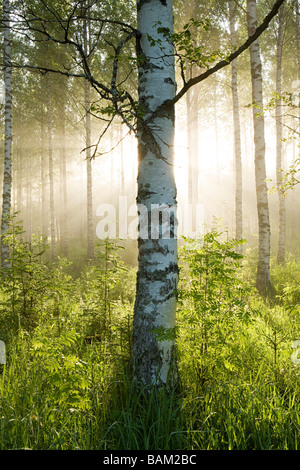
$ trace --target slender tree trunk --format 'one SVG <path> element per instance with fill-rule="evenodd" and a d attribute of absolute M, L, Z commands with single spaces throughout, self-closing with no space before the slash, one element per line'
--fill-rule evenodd
<path fill-rule="evenodd" d="M 65 97 L 67 90 L 65 79 L 63 83 L 63 87 L 64 97 L 62 98 L 61 109 L 61 136 L 59 136 L 61 142 L 60 149 L 60 177 L 61 195 L 60 193 L 61 201 L 61 219 L 60 223 L 61 237 L 61 245 L 64 256 L 68 256 L 69 252 L 68 237 L 68 205 L 67 188 L 66 165 L 66 124 L 65 120 L 66 116 L 66 104 Z"/>
<path fill-rule="evenodd" d="M 113 150 L 114 146 L 115 139 L 119 138 L 118 137 L 115 131 L 115 127 L 113 124 L 110 128 L 110 178 L 111 194 L 110 196 L 111 200 L 111 204 L 115 206 L 116 208 L 117 198 L 117 193 L 116 189 L 118 189 L 118 185 L 116 183 L 116 179 L 115 175 L 116 171 L 115 164 L 115 150 Z"/>
<path fill-rule="evenodd" d="M 193 87 L 187 92 L 186 97 L 187 123 L 187 136 L 188 158 L 188 200 L 191 210 L 192 222 L 191 227 L 193 232 L 196 233 L 197 227 L 197 205 L 199 201 L 199 192 L 198 181 L 199 171 L 198 152 L 199 148 L 198 143 L 198 98 L 197 87 Z"/>
<path fill-rule="evenodd" d="M 125 178 L 124 169 L 125 171 L 124 162 L 124 149 L 123 132 L 123 128 L 121 124 L 119 124 L 119 129 L 120 149 L 120 193 L 122 196 L 125 195 Z"/>
<path fill-rule="evenodd" d="M 240 123 L 239 108 L 238 85 L 237 62 L 235 59 L 231 64 L 231 79 L 232 99 L 233 113 L 234 135 L 234 144 L 235 166 L 235 221 L 236 239 L 242 239 L 243 235 L 243 223 L 242 200 L 242 190 L 243 186 L 242 177 L 242 166 L 241 143 L 241 136 Z M 235 11 L 234 0 L 229 0 L 230 26 L 231 45 L 235 48 L 236 46 L 235 16 Z M 240 246 L 238 251 L 242 252 L 242 247 Z"/>
<path fill-rule="evenodd" d="M 296 39 L 297 61 L 297 77 L 296 92 L 299 93 L 300 89 L 300 19 L 299 0 L 295 0 L 295 9 L 296 23 L 295 27 Z M 294 145 L 294 156 L 293 163 L 297 157 L 298 158 L 299 154 L 300 142 L 300 107 L 298 104 L 298 114 L 297 118 L 294 118 L 294 123 L 292 123 L 291 127 L 296 129 L 298 133 L 298 137 L 296 147 Z M 298 234 L 300 225 L 298 216 L 293 219 L 293 235 L 297 236 Z M 294 208 L 295 193 L 296 192 L 292 191 L 291 196 L 291 203 Z"/>
<path fill-rule="evenodd" d="M 217 177 L 217 195 L 219 200 L 219 198 L 221 181 L 220 168 L 220 155 L 219 148 L 219 127 L 218 123 L 217 104 L 218 100 L 217 99 L 217 84 L 215 84 L 214 89 L 214 118 L 215 138 L 215 149 L 216 157 Z"/>
<path fill-rule="evenodd" d="M 91 126 L 90 103 L 90 82 L 87 80 L 85 80 L 85 101 L 86 123 L 86 160 L 87 182 L 87 242 L 88 246 L 87 249 L 87 253 L 88 259 L 92 259 L 94 256 L 94 236 L 93 213 L 93 205 L 92 182 L 92 172 L 91 149 Z M 88 57 L 89 51 L 89 30 L 87 22 L 85 20 L 83 34 L 84 48 L 86 57 Z"/>
<path fill-rule="evenodd" d="M 188 161 L 188 202 L 191 210 L 190 214 L 191 218 L 191 226 L 192 232 L 196 233 L 197 227 L 197 205 L 199 201 L 199 187 L 198 183 L 199 171 L 199 145 L 198 134 L 199 128 L 198 111 L 199 109 L 198 86 L 190 88 L 186 95 L 187 135 Z M 197 5 L 185 0 L 185 19 L 187 24 L 191 17 L 194 17 Z M 188 73 L 188 79 L 192 78 L 194 69 L 194 66 L 189 66 Z M 192 32 L 196 35 L 196 30 Z"/>
<path fill-rule="evenodd" d="M 297 53 L 297 77 L 298 81 L 297 92 L 299 92 L 300 88 L 300 15 L 299 4 L 299 0 L 295 0 L 295 4 L 296 22 L 296 33 Z M 298 114 L 299 118 L 298 127 L 299 136 L 298 141 L 298 145 L 300 145 L 300 131 L 299 133 L 300 125 L 300 105 L 298 108 Z"/>
<path fill-rule="evenodd" d="M 21 219 L 22 205 L 22 151 L 20 146 L 17 156 L 17 211 L 19 212 L 19 216 Z"/>
<path fill-rule="evenodd" d="M 4 45 L 4 52 L 3 56 L 4 70 L 5 102 L 5 120 L 4 153 L 4 165 L 2 214 L 1 227 L 1 236 L 3 237 L 8 230 L 9 218 L 11 210 L 12 177 L 12 68 L 9 66 L 11 62 L 10 27 L 10 7 L 9 0 L 3 0 L 3 23 Z M 1 251 L 1 259 L 2 267 L 9 267 L 9 245 L 2 240 Z"/>
<path fill-rule="evenodd" d="M 22 221 L 22 212 L 23 204 L 22 197 L 23 183 L 22 179 L 23 173 L 23 135 L 22 120 L 21 116 L 21 122 L 19 128 L 18 136 L 15 143 L 16 159 L 16 174 L 15 178 L 16 190 L 16 209 L 18 213 L 18 219 Z M 17 152 L 16 150 L 17 147 Z"/>
<path fill-rule="evenodd" d="M 276 82 L 276 92 L 278 96 L 276 111 L 276 168 L 277 188 L 279 203 L 279 237 L 278 242 L 277 263 L 284 263 L 285 259 L 286 220 L 285 200 L 282 188 L 282 173 L 283 159 L 282 155 L 283 151 L 282 138 L 282 108 L 281 110 L 282 102 L 281 98 L 282 88 L 281 84 L 282 78 L 282 73 L 281 69 L 284 25 L 284 5 L 279 9 L 278 22 L 277 55 Z"/>
<path fill-rule="evenodd" d="M 47 107 L 48 141 L 49 174 L 49 178 L 50 192 L 49 190 L 50 198 L 50 222 L 51 244 L 51 251 L 52 261 L 55 261 L 57 257 L 56 246 L 56 233 L 55 214 L 54 191 L 54 174 L 53 151 L 53 141 L 52 136 L 53 132 L 52 119 L 51 94 L 50 78 L 48 73 L 46 77 L 47 95 Z"/>
<path fill-rule="evenodd" d="M 31 164 L 30 160 L 27 160 L 26 169 L 26 241 L 30 244 L 32 241 L 32 185 L 30 176 Z"/>
<path fill-rule="evenodd" d="M 47 208 L 46 193 L 46 186 L 47 186 L 46 182 L 47 180 L 46 175 L 47 161 L 46 157 L 45 132 L 45 115 L 44 104 L 45 103 L 41 102 L 41 164 L 40 168 L 41 172 L 41 207 L 42 215 L 41 213 L 42 231 L 42 235 L 47 238 L 48 238 Z M 42 77 L 41 83 L 41 87 L 43 91 L 44 77 Z"/>
<path fill-rule="evenodd" d="M 173 361 L 174 341 L 170 336 L 158 339 L 158 334 L 173 331 L 175 324 L 177 278 L 178 280 L 177 242 L 175 234 L 176 216 L 176 188 L 173 167 L 174 117 L 174 106 L 158 107 L 167 100 L 173 98 L 176 87 L 173 48 L 157 30 L 157 23 L 173 32 L 172 0 L 137 0 L 138 28 L 142 36 L 137 40 L 137 55 L 145 59 L 139 63 L 139 103 L 144 112 L 144 116 L 138 120 L 138 191 L 137 200 L 139 213 L 138 264 L 136 299 L 134 313 L 133 340 L 133 368 L 136 379 L 143 384 L 165 385 L 169 378 L 175 378 L 177 374 L 171 374 Z M 166 57 L 162 57 L 162 52 L 158 45 L 150 46 L 148 35 L 161 41 Z"/>
<path fill-rule="evenodd" d="M 252 84 L 253 116 L 254 138 L 254 147 L 255 175 L 258 219 L 259 242 L 258 249 L 258 261 L 256 282 L 256 286 L 259 292 L 263 295 L 269 295 L 272 290 L 270 279 L 270 228 L 269 213 L 268 194 L 266 180 L 265 149 L 265 142 L 264 119 L 263 114 L 258 115 L 261 111 L 263 103 L 262 84 L 262 71 L 259 44 L 257 40 L 251 44 L 250 49 L 251 74 Z M 256 0 L 247 0 L 247 10 L 248 30 L 249 36 L 253 33 L 257 25 L 256 8 Z"/>

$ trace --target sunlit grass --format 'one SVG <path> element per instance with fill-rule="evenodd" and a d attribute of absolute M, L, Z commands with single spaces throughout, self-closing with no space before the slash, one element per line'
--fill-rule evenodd
<path fill-rule="evenodd" d="M 192 295 L 206 307 L 207 317 L 203 316 L 201 309 L 195 307 L 188 292 L 180 304 L 176 344 L 179 380 L 177 389 L 148 390 L 138 387 L 132 378 L 130 366 L 133 301 L 132 293 L 134 277 L 125 272 L 126 280 L 122 280 L 122 270 L 118 271 L 118 284 L 113 282 L 107 303 L 103 304 L 102 291 L 103 280 L 112 281 L 115 272 L 105 273 L 88 268 L 76 282 L 63 274 L 64 266 L 55 268 L 54 276 L 48 280 L 46 273 L 41 276 L 46 295 L 35 306 L 39 322 L 32 325 L 21 318 L 21 324 L 13 322 L 5 337 L 7 354 L 6 364 L 0 366 L 0 449 L 35 449 L 164 450 L 298 450 L 300 437 L 300 368 L 291 361 L 293 340 L 299 339 L 299 322 L 297 316 L 298 274 L 294 262 L 281 268 L 276 267 L 272 273 L 281 295 L 270 305 L 241 286 L 235 267 L 222 265 L 222 250 L 228 246 L 218 244 L 217 259 L 210 255 L 210 268 L 214 283 L 218 286 L 218 276 L 222 276 L 222 290 L 218 290 L 218 297 L 223 299 L 222 306 L 216 302 L 215 291 L 208 286 L 209 280 L 196 264 L 193 272 L 201 274 L 201 283 L 207 287 L 205 298 L 201 297 L 196 278 Z M 3 296 L 0 289 L 0 295 L 5 306 L 13 305 L 16 311 L 22 304 Z M 1 326 L 12 316 L 7 308 L 2 310 Z M 51 289 L 55 282 L 61 295 L 53 297 Z M 109 311 L 109 322 L 103 320 L 103 311 Z M 230 286 L 234 281 L 236 294 Z M 243 298 L 241 303 L 238 297 L 242 292 Z M 99 336 L 89 341 L 96 332 Z"/>
<path fill-rule="evenodd" d="M 133 382 L 122 374 L 113 375 L 106 368 L 91 362 L 87 372 L 91 379 L 88 395 L 88 406 L 84 409 L 61 406 L 53 407 L 51 387 L 42 391 L 39 386 L 40 376 L 27 362 L 26 348 L 13 355 L 2 372 L 0 408 L 1 412 L 0 449 L 122 449 L 133 450 L 216 449 L 298 449 L 300 424 L 299 411 L 299 388 L 283 391 L 274 383 L 265 383 L 264 370 L 248 384 L 236 379 L 236 384 L 219 384 L 215 389 L 208 387 L 197 396 L 189 395 L 189 389 L 184 389 L 184 377 L 181 392 L 154 391 L 150 394 L 135 387 Z M 91 358 L 95 359 L 95 351 L 91 351 Z"/>

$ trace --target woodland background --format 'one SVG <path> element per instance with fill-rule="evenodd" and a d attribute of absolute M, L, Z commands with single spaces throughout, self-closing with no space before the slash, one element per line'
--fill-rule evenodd
<path fill-rule="evenodd" d="M 23 30 L 11 30 L 11 46 L 13 67 L 13 132 L 12 215 L 4 241 L 10 248 L 10 269 L 3 269 L 0 291 L 0 337 L 6 344 L 6 364 L 0 366 L 0 449 L 172 449 L 299 449 L 299 301 L 300 297 L 299 234 L 300 189 L 298 184 L 300 59 L 299 7 L 297 1 L 286 1 L 284 5 L 280 89 L 278 94 L 278 41 L 279 21 L 277 16 L 259 39 L 262 58 L 266 152 L 271 228 L 271 276 L 273 291 L 271 298 L 259 295 L 255 284 L 258 236 L 256 203 L 250 62 L 248 50 L 237 59 L 243 189 L 243 243 L 236 237 L 235 174 L 231 66 L 226 67 L 198 85 L 176 107 L 175 169 L 179 205 L 195 203 L 195 194 L 204 211 L 203 242 L 201 248 L 191 250 L 187 240 L 180 240 L 180 275 L 178 320 L 176 330 L 176 353 L 178 358 L 179 384 L 175 390 L 153 390 L 151 394 L 136 387 L 131 375 L 132 326 L 137 260 L 137 240 L 123 239 L 98 240 L 96 233 L 98 206 L 107 202 L 118 209 L 119 196 L 127 196 L 128 208 L 136 199 L 137 155 L 135 137 L 108 108 L 101 107 L 98 97 L 84 79 L 30 68 L 30 64 L 46 64 L 44 68 L 69 67 L 70 56 L 66 47 L 28 38 Z M 195 54 L 201 44 L 202 63 L 191 67 L 190 72 L 209 66 L 231 50 L 228 2 L 215 0 L 196 3 L 174 1 L 175 31 L 183 32 L 183 46 Z M 104 80 L 108 80 L 119 31 L 112 22 L 104 26 L 90 59 L 98 66 Z M 118 2 L 112 1 L 94 4 L 98 16 L 135 24 L 135 5 L 133 1 Z M 276 190 L 276 144 L 279 99 L 281 128 L 282 174 L 286 174 L 284 199 Z M 121 62 L 120 74 L 135 94 L 136 77 L 132 47 L 128 45 Z M 246 1 L 233 2 L 238 45 L 247 38 Z M 66 8 L 65 2 L 31 2 L 41 16 L 50 17 Z M 280 196 L 285 205 L 285 242 L 283 258 L 278 259 L 278 244 L 281 227 L 278 210 Z M 96 35 L 87 21 L 81 35 L 84 47 L 91 48 Z M 264 18 L 274 2 L 257 0 L 259 20 Z M 4 154 L 4 104 L 0 108 L 1 160 Z M 204 22 L 194 32 L 190 18 Z M 15 13 L 24 4 L 15 2 Z"/>

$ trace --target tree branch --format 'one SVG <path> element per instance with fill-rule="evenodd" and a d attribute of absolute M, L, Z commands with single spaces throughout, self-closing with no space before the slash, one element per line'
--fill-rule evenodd
<path fill-rule="evenodd" d="M 228 58 L 223 60 L 219 62 L 213 67 L 208 69 L 204 72 L 197 76 L 190 79 L 186 83 L 173 99 L 163 103 L 160 108 L 164 107 L 165 105 L 172 106 L 176 104 L 187 92 L 191 87 L 203 81 L 213 74 L 220 70 L 231 63 L 234 60 L 242 53 L 249 48 L 250 45 L 257 40 L 260 35 L 268 28 L 270 22 L 276 15 L 278 11 L 281 6 L 286 0 L 277 0 L 269 14 L 265 18 L 261 24 L 255 31 L 239 48 L 228 56 Z"/>

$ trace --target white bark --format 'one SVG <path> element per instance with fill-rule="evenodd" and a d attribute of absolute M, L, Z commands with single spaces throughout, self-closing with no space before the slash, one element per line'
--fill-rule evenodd
<path fill-rule="evenodd" d="M 286 233 L 285 200 L 282 188 L 282 168 L 283 160 L 282 153 L 283 155 L 282 134 L 282 100 L 279 98 L 277 102 L 276 113 L 276 168 L 277 186 L 279 209 L 278 213 L 279 217 L 279 233 L 277 259 L 278 263 L 284 263 L 285 259 L 285 245 Z M 281 84 L 282 78 L 282 73 L 281 69 L 282 61 L 283 36 L 284 28 L 284 6 L 282 6 L 279 11 L 278 20 L 277 56 L 276 77 L 276 92 L 281 98 L 282 88 Z"/>
<path fill-rule="evenodd" d="M 236 239 L 242 239 L 243 235 L 243 224 L 242 201 L 242 166 L 241 143 L 240 118 L 239 113 L 238 81 L 237 66 L 237 62 L 235 59 L 231 64 L 231 79 L 232 101 L 233 112 L 234 134 L 234 144 L 235 166 L 235 221 Z M 231 44 L 235 49 L 236 45 L 235 15 L 235 5 L 233 0 L 229 0 L 230 27 Z M 240 246 L 238 251 L 242 251 Z"/>
<path fill-rule="evenodd" d="M 25 218 L 26 226 L 25 224 L 26 230 L 26 240 L 30 245 L 32 241 L 32 187 L 30 175 L 31 171 L 31 164 L 29 160 L 27 160 L 26 169 L 26 177 L 25 182 L 26 180 L 25 186 L 26 190 L 26 220 Z"/>
<path fill-rule="evenodd" d="M 86 131 L 86 161 L 87 183 L 87 245 L 88 243 L 87 253 L 88 259 L 92 259 L 94 256 L 94 237 L 93 214 L 93 206 L 92 183 L 92 172 L 91 149 L 91 126 L 90 103 L 90 82 L 87 80 L 85 80 L 85 93 Z M 88 58 L 89 50 L 89 34 L 87 22 L 85 20 L 84 24 L 83 37 L 85 54 Z"/>
<path fill-rule="evenodd" d="M 119 131 L 120 151 L 120 194 L 123 196 L 125 193 L 125 176 L 124 172 L 125 168 L 124 163 L 124 150 L 123 137 L 124 139 L 123 132 L 123 128 L 121 124 L 119 124 Z"/>
<path fill-rule="evenodd" d="M 4 236 L 7 231 L 9 222 L 8 217 L 10 216 L 11 208 L 12 176 L 12 68 L 9 66 L 11 62 L 10 18 L 10 7 L 9 0 L 3 0 L 3 24 L 4 46 L 4 52 L 3 56 L 4 70 L 5 102 L 5 120 L 4 155 L 3 199 L 2 206 L 1 236 Z M 9 247 L 2 239 L 1 252 L 1 261 L 3 267 L 9 267 Z"/>
<path fill-rule="evenodd" d="M 199 101 L 198 92 L 198 87 L 196 86 L 189 89 L 186 94 L 187 132 L 188 162 L 188 202 L 191 208 L 191 217 L 192 221 L 191 228 L 194 233 L 197 229 L 197 205 L 199 201 L 199 187 L 198 183 L 199 171 L 199 161 L 198 116 Z M 197 4 L 185 0 L 184 4 L 185 10 L 185 22 L 188 23 L 191 17 L 195 17 L 196 14 Z M 191 64 L 188 68 L 187 79 L 192 78 L 195 68 Z M 196 31 L 194 27 L 191 33 L 196 35 Z"/>
<path fill-rule="evenodd" d="M 142 34 L 137 44 L 137 55 L 144 58 L 139 64 L 139 102 L 144 114 L 138 123 L 138 190 L 137 203 L 148 210 L 148 218 L 143 216 L 145 209 L 141 211 L 139 219 L 140 229 L 139 244 L 139 260 L 133 334 L 133 366 L 135 376 L 139 382 L 147 385 L 151 384 L 162 385 L 166 384 L 169 374 L 172 370 L 174 342 L 172 339 L 158 341 L 154 329 L 173 329 L 175 325 L 176 299 L 176 291 L 178 275 L 177 250 L 177 241 L 174 237 L 174 228 L 176 217 L 176 191 L 173 167 L 174 107 L 161 106 L 165 101 L 174 97 L 176 87 L 173 49 L 161 34 L 157 34 L 158 20 L 160 25 L 173 31 L 172 0 L 137 0 L 138 31 Z M 155 205 L 165 205 L 164 216 L 168 211 L 172 212 L 170 224 L 161 222 L 157 228 L 150 224 L 152 208 L 152 219 L 156 217 Z M 165 48 L 163 52 L 157 44 L 151 48 L 147 35 L 160 40 Z M 164 232 L 170 230 L 170 237 L 163 238 Z"/>
<path fill-rule="evenodd" d="M 17 172 L 16 170 L 17 176 L 17 210 L 20 214 L 22 211 L 22 154 L 21 147 L 18 152 L 17 159 Z"/>
<path fill-rule="evenodd" d="M 51 246 L 51 251 L 52 261 L 55 261 L 57 257 L 56 246 L 56 233 L 55 214 L 54 191 L 54 173 L 53 150 L 53 129 L 52 118 L 51 95 L 51 90 L 50 79 L 49 74 L 46 75 L 47 99 L 47 116 L 48 138 L 48 153 L 49 175 L 50 203 L 50 224 Z"/>
<path fill-rule="evenodd" d="M 65 95 L 67 92 L 67 88 L 66 83 L 67 82 L 63 81 L 63 89 L 64 97 L 62 98 L 61 117 L 61 136 L 60 159 L 60 179 L 61 214 L 61 219 L 60 223 L 61 229 L 61 243 L 63 254 L 67 257 L 69 253 L 68 238 L 68 210 L 67 179 L 66 156 L 66 128 L 66 118 L 65 114 L 66 112 L 66 104 Z"/>
<path fill-rule="evenodd" d="M 48 229 L 47 212 L 48 214 L 47 205 L 47 201 L 46 190 L 47 182 L 46 184 L 47 178 L 47 165 L 45 137 L 45 108 L 43 100 L 41 103 L 41 169 L 41 205 L 42 215 L 41 219 L 42 225 L 42 235 L 48 239 Z M 45 78 L 43 75 L 41 78 L 41 84 L 40 84 L 42 93 L 44 91 L 45 83 Z"/>
<path fill-rule="evenodd" d="M 297 76 L 298 82 L 297 87 L 297 91 L 299 94 L 300 84 L 300 17 L 299 4 L 299 0 L 295 0 L 295 4 L 296 24 L 296 34 L 297 54 Z M 297 129 L 299 134 L 298 139 L 298 144 L 300 147 L 300 135 L 299 131 L 300 127 L 299 122 L 300 124 L 300 107 L 299 107 L 298 112 L 298 116 L 299 120 L 298 122 Z"/>
<path fill-rule="evenodd" d="M 295 0 L 295 4 L 296 22 L 296 31 L 297 51 L 297 59 L 298 73 L 298 77 L 297 77 L 299 82 L 298 85 L 298 89 L 300 85 L 300 17 L 299 4 L 299 0 Z"/>
<path fill-rule="evenodd" d="M 264 117 L 261 113 L 261 108 L 263 104 L 262 81 L 262 71 L 258 39 L 250 45 L 250 51 L 251 73 L 252 85 L 253 114 L 255 174 L 257 205 L 259 238 L 257 276 L 256 285 L 259 292 L 264 295 L 268 294 L 271 290 L 270 273 L 270 231 L 269 210 L 266 177 L 265 152 L 265 142 Z M 248 30 L 249 36 L 255 31 L 257 23 L 256 12 L 256 0 L 247 0 L 247 8 Z"/>
<path fill-rule="evenodd" d="M 198 141 L 198 94 L 197 87 L 194 87 L 187 91 L 186 98 L 187 122 L 187 136 L 188 158 L 188 201 L 191 206 L 192 212 L 192 231 L 196 232 L 197 229 L 196 218 L 197 205 L 199 201 L 199 188 L 198 184 L 199 168 L 199 159 L 198 152 L 199 148 Z"/>

